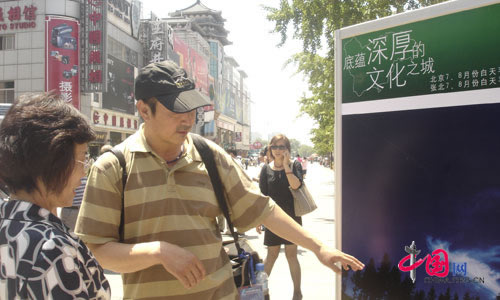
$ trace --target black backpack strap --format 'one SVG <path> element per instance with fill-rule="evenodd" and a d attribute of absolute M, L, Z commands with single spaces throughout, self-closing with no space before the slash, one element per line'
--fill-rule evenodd
<path fill-rule="evenodd" d="M 120 166 L 122 169 L 122 178 L 123 190 L 121 196 L 122 203 L 121 208 L 120 221 L 119 230 L 120 242 L 123 242 L 124 238 L 124 201 L 125 185 L 127 180 L 127 176 L 126 161 L 122 151 L 115 147 L 111 149 L 108 151 L 115 155 L 118 160 L 119 160 Z"/>
<path fill-rule="evenodd" d="M 209 147 L 204 138 L 198 135 L 192 134 L 191 133 L 191 137 L 196 148 L 200 154 L 210 177 L 214 192 L 216 196 L 219 205 L 226 219 L 232 236 L 239 254 L 243 252 L 238 242 L 238 234 L 235 233 L 233 224 L 230 218 L 229 212 L 226 200 L 224 193 L 222 184 L 219 173 L 216 167 L 214 156 L 212 151 Z"/>

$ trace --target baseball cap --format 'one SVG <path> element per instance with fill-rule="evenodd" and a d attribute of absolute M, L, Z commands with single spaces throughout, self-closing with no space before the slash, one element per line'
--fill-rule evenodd
<path fill-rule="evenodd" d="M 152 63 L 140 69 L 139 73 L 135 80 L 135 95 L 138 100 L 145 100 L 154 97 L 169 110 L 176 113 L 182 113 L 191 111 L 199 107 L 211 105 L 210 99 L 196 90 L 195 85 L 193 80 L 187 77 L 186 71 L 178 66 L 174 61 L 165 61 Z"/>

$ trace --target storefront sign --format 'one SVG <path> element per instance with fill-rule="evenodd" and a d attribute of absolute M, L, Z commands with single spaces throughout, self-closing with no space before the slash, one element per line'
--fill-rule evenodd
<path fill-rule="evenodd" d="M 117 113 L 113 111 L 97 109 L 92 109 L 92 123 L 96 125 L 100 125 L 119 128 L 124 129 L 133 130 L 137 130 L 139 125 L 139 118 L 135 116 L 125 115 L 126 114 Z"/>
<path fill-rule="evenodd" d="M 78 45 L 79 35 L 79 22 L 71 18 L 64 17 L 46 16 L 46 30 L 45 39 L 46 51 L 45 55 L 46 69 L 46 82 L 45 91 L 55 91 L 62 96 L 65 101 L 72 104 L 79 109 L 80 105 L 79 96 L 80 92 L 79 49 Z"/>
<path fill-rule="evenodd" d="M 82 67 L 83 71 L 82 90 L 85 92 L 101 92 L 105 90 L 106 74 L 105 68 L 106 30 L 106 24 L 107 16 L 106 12 L 107 0 L 87 0 L 81 5 L 82 9 L 82 21 L 83 35 L 82 42 L 83 46 L 82 51 Z"/>
<path fill-rule="evenodd" d="M 106 142 L 107 132 L 97 131 L 95 131 L 96 136 L 96 140 L 95 138 L 94 142 L 99 143 L 104 143 Z"/>
<path fill-rule="evenodd" d="M 11 30 L 24 29 L 31 29 L 36 28 L 36 15 L 37 7 L 31 4 L 29 5 L 19 5 L 7 7 L 0 7 L 0 32 Z"/>
<path fill-rule="evenodd" d="M 217 127 L 232 131 L 234 131 L 234 126 L 235 128 L 234 124 L 229 123 L 219 120 L 217 120 Z"/>
<path fill-rule="evenodd" d="M 108 14 L 108 19 L 112 24 L 116 26 L 129 35 L 131 35 L 131 5 L 130 1 L 124 0 L 108 0 L 107 8 Z"/>

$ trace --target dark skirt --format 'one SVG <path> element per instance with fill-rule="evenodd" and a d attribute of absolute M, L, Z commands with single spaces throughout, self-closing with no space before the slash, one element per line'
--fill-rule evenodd
<path fill-rule="evenodd" d="M 267 246 L 292 245 L 293 243 L 287 240 L 282 238 L 275 234 L 267 228 L 265 229 L 264 238 L 264 245 Z M 291 216 L 298 224 L 302 225 L 302 218 L 300 217 L 295 216 Z"/>

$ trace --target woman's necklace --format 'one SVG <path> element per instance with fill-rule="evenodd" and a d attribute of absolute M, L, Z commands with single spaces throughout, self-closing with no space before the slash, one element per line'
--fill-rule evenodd
<path fill-rule="evenodd" d="M 276 169 L 279 169 L 283 168 L 283 163 L 280 164 L 282 165 L 277 165 L 275 161 L 274 166 Z"/>
<path fill-rule="evenodd" d="M 279 172 L 278 175 L 279 179 L 283 178 L 282 177 L 282 172 L 281 172 L 283 169 L 283 162 L 282 164 L 278 166 L 278 164 L 277 166 L 275 161 L 274 165 L 275 171 Z"/>
<path fill-rule="evenodd" d="M 168 164 L 171 164 L 179 160 L 183 154 L 184 148 L 183 144 L 181 147 L 181 150 L 179 154 L 175 159 L 168 161 L 166 159 L 166 163 Z"/>

